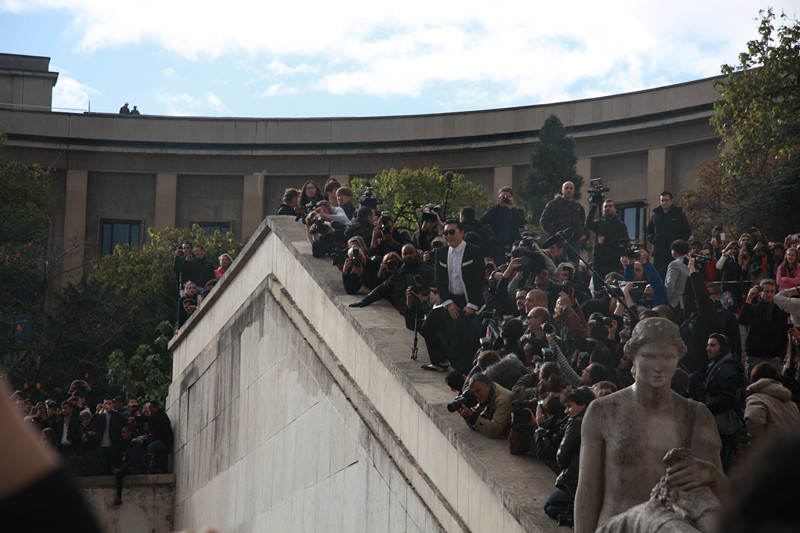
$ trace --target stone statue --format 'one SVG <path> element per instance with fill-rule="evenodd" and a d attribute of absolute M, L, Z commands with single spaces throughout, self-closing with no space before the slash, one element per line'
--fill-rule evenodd
<path fill-rule="evenodd" d="M 683 398 L 670 390 L 671 379 L 679 360 L 687 352 L 676 325 L 669 320 L 661 318 L 649 318 L 638 323 L 625 347 L 625 352 L 633 361 L 636 368 L 636 380 L 633 386 L 596 400 L 590 404 L 583 421 L 579 479 L 575 502 L 575 530 L 579 533 L 591 533 L 614 517 L 648 500 L 651 492 L 663 476 L 672 503 L 682 501 L 677 493 L 707 486 L 718 498 L 728 483 L 722 471 L 720 457 L 721 442 L 713 417 L 703 404 Z M 691 452 L 675 453 L 665 473 L 662 459 L 674 448 L 685 448 Z M 704 513 L 693 510 L 696 519 L 703 517 Z"/>
<path fill-rule="evenodd" d="M 623 513 L 614 516 L 598 529 L 597 533 L 711 533 L 715 530 L 721 510 L 721 502 L 708 486 L 702 486 L 687 490 L 672 490 L 665 474 L 653 489 L 649 501 L 635 506 Z M 667 453 L 663 460 L 667 467 L 674 468 L 692 459 L 691 452 L 688 448 L 676 448 Z"/>

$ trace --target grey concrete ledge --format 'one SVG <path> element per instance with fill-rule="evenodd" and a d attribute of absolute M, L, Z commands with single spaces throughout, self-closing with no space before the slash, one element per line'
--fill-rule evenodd
<path fill-rule="evenodd" d="M 175 474 L 154 474 L 152 475 L 129 475 L 124 477 L 124 482 L 126 487 L 139 486 L 169 485 L 175 485 Z M 75 478 L 77 485 L 82 488 L 96 487 L 115 486 L 117 480 L 113 474 L 106 476 L 83 476 Z"/>

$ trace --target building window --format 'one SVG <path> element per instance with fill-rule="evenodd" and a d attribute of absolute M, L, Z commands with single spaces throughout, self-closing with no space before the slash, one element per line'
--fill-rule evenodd
<path fill-rule="evenodd" d="M 619 218 L 627 225 L 629 237 L 633 240 L 639 240 L 643 238 L 646 225 L 646 218 L 647 204 L 644 202 L 635 202 L 633 203 L 621 203 L 616 205 Z"/>
<path fill-rule="evenodd" d="M 103 254 L 111 254 L 117 244 L 129 243 L 131 247 L 138 247 L 140 244 L 141 222 L 137 221 L 102 220 L 101 250 Z"/>
<path fill-rule="evenodd" d="M 231 224 L 227 222 L 199 222 L 197 223 L 203 230 L 205 235 L 212 236 L 218 229 L 223 236 L 224 236 L 231 231 Z"/>

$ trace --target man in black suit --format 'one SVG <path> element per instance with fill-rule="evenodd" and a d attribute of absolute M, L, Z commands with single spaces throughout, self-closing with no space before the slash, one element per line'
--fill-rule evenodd
<path fill-rule="evenodd" d="M 98 455 L 106 462 L 110 469 L 119 467 L 121 459 L 121 452 L 120 448 L 121 438 L 121 430 L 125 423 L 124 417 L 118 412 L 114 410 L 113 399 L 109 397 L 104 399 L 104 412 L 96 415 L 92 421 L 99 442 Z"/>
<path fill-rule="evenodd" d="M 420 331 L 426 342 L 431 364 L 422 367 L 431 370 L 446 370 L 450 364 L 465 375 L 470 371 L 474 355 L 479 347 L 480 332 L 476 312 L 483 304 L 484 270 L 484 260 L 481 248 L 464 241 L 464 232 L 458 220 L 447 220 L 443 234 L 448 246 L 437 249 L 434 260 L 435 274 L 435 284 L 440 295 L 437 303 L 423 324 Z"/>

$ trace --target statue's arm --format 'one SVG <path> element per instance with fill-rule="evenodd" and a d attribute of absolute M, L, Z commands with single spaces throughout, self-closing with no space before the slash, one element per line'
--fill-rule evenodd
<path fill-rule="evenodd" d="M 575 502 L 575 533 L 592 533 L 596 530 L 603 502 L 604 486 L 605 444 L 601 429 L 601 422 L 596 403 L 591 403 L 584 417 L 581 430 L 580 469 Z"/>
<path fill-rule="evenodd" d="M 691 443 L 692 461 L 680 464 L 667 469 L 667 481 L 670 486 L 686 491 L 703 486 L 709 486 L 716 496 L 721 498 L 728 485 L 728 480 L 723 471 L 720 458 L 721 443 L 718 431 L 712 415 L 708 410 L 699 405 L 696 410 Z"/>

